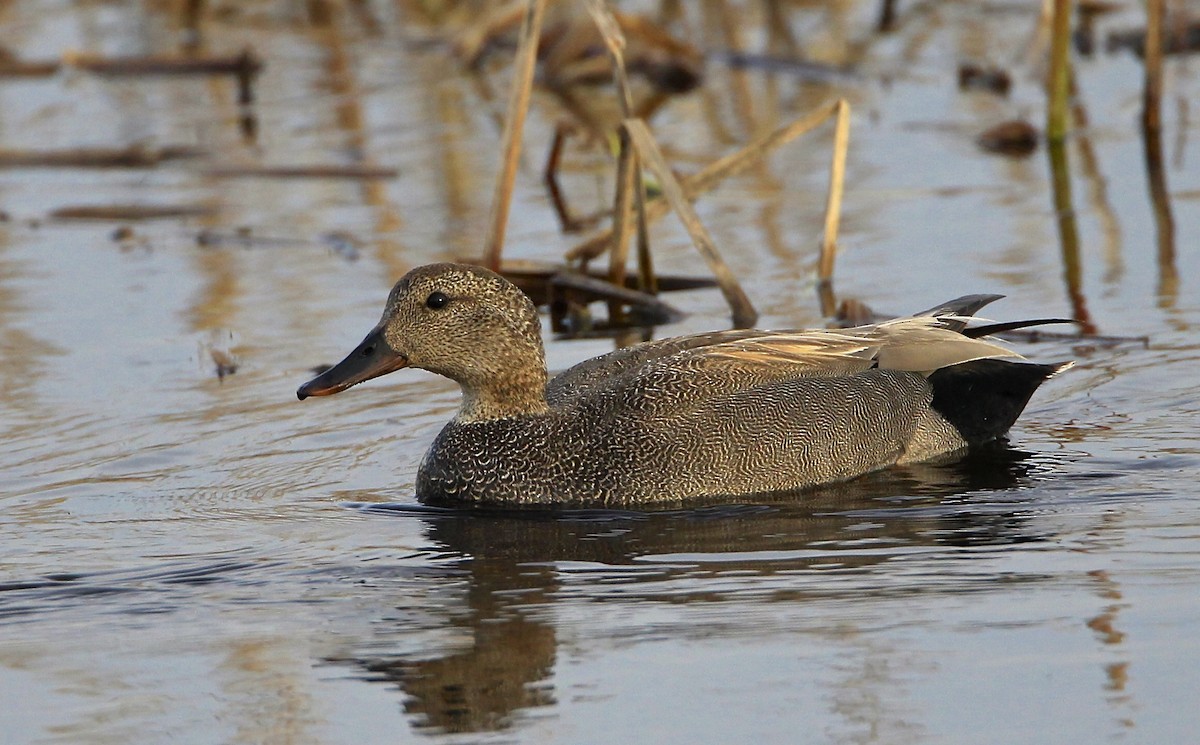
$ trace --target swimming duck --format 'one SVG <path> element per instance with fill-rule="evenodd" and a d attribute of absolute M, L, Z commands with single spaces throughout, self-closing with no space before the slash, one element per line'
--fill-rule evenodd
<path fill-rule="evenodd" d="M 889 466 L 923 461 L 1004 435 L 1040 384 L 1072 363 L 1032 364 L 1010 349 L 981 337 L 991 332 L 1054 321 L 1049 319 L 966 328 L 970 316 L 1000 295 L 972 295 L 954 300 L 915 316 L 847 329 L 790 331 L 730 330 L 647 342 L 589 359 L 548 380 L 538 310 L 518 288 L 496 273 L 474 266 L 443 263 L 414 268 L 393 287 L 379 323 L 343 361 L 298 388 L 298 398 L 329 395 L 407 366 L 425 369 L 457 381 L 464 392 L 459 411 L 433 441 L 419 468 L 415 490 L 422 501 L 505 505 L 600 504 L 620 506 L 786 491 L 846 479 Z"/>

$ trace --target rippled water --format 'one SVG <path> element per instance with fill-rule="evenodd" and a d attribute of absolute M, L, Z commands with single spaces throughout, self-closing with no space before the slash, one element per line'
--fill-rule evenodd
<path fill-rule="evenodd" d="M 315 365 L 336 361 L 375 323 L 389 285 L 411 265 L 479 253 L 496 166 L 498 98 L 488 102 L 404 3 L 367 5 L 380 27 L 353 13 L 315 29 L 296 3 L 258 3 L 214 14 L 206 33 L 212 52 L 252 46 L 267 64 L 257 89 L 258 142 L 241 139 L 233 86 L 225 80 L 107 79 L 71 71 L 49 79 L 0 80 L 0 143 L 6 148 L 200 144 L 220 163 L 313 164 L 365 159 L 400 171 L 388 182 L 218 178 L 191 161 L 150 170 L 0 170 L 0 419 L 0 741 L 21 743 L 306 742 L 1190 742 L 1200 721 L 1192 700 L 1200 667 L 1200 451 L 1196 383 L 1200 217 L 1196 58 L 1169 62 L 1164 118 L 1175 255 L 1160 252 L 1137 124 L 1142 66 L 1128 53 L 1078 59 L 1079 102 L 1091 123 L 1069 150 L 1080 251 L 1079 294 L 1099 333 L 1150 340 L 1109 345 L 1056 340 L 1017 346 L 1032 358 L 1080 362 L 1040 391 L 1008 441 L 953 462 L 892 470 L 802 496 L 661 512 L 474 513 L 421 508 L 412 496 L 417 461 L 458 400 L 452 383 L 409 370 L 334 398 L 297 403 L 293 392 Z M 905 4 L 895 33 L 874 34 L 875 2 L 785 6 L 782 13 L 810 56 L 858 66 L 857 76 L 825 84 L 747 71 L 748 109 L 728 68 L 713 63 L 704 92 L 672 104 L 654 123 L 685 171 L 730 149 L 733 141 L 845 94 L 855 109 L 837 290 L 885 312 L 909 312 L 966 292 L 1005 292 L 996 319 L 1072 314 L 1044 150 L 1020 161 L 980 153 L 973 136 L 1004 118 L 1042 111 L 1035 69 L 1024 62 L 1036 14 L 1030 3 Z M 830 133 L 822 130 L 780 150 L 766 166 L 701 201 L 698 209 L 770 327 L 820 325 L 811 276 L 823 205 Z M 156 5 L 20 1 L 0 6 L 0 34 L 18 56 L 38 60 L 72 50 L 124 54 L 172 51 L 181 37 L 173 16 Z M 553 259 L 576 240 L 559 234 L 536 175 L 554 115 L 538 102 L 509 233 L 510 257 Z M 208 216 L 132 223 L 133 236 L 114 236 L 121 222 L 46 220 L 60 206 L 130 203 L 208 206 Z M 954 66 L 961 58 L 998 61 L 1016 73 L 1010 97 L 956 91 Z M 719 293 L 705 289 L 668 298 L 691 314 L 659 335 L 724 327 L 729 321 Z M 668 220 L 654 230 L 661 269 L 703 274 L 681 230 Z M 716 3 L 688 7 L 684 18 L 710 49 L 727 48 Z M 611 348 L 611 341 L 549 341 L 548 358 L 556 370 Z M 758 4 L 738 5 L 744 45 L 761 49 L 766 21 Z M 567 186 L 585 204 L 609 190 L 577 167 Z M 1103 20 L 1102 32 L 1141 23 L 1134 7 Z M 237 368 L 219 379 L 218 360 Z"/>

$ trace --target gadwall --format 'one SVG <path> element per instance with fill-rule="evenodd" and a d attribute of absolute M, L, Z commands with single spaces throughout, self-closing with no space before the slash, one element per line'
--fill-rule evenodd
<path fill-rule="evenodd" d="M 423 501 L 508 505 L 593 504 L 628 505 L 785 491 L 846 479 L 895 464 L 917 463 L 1002 436 L 1010 427 L 1040 384 L 1071 364 L 1034 364 L 1004 346 L 978 337 L 993 331 L 1054 321 L 1050 319 L 967 328 L 968 318 L 997 295 L 967 296 L 909 318 L 840 330 L 769 331 L 731 330 L 648 342 L 589 359 L 548 380 L 538 313 L 531 301 L 505 278 L 479 267 L 442 263 L 415 268 L 391 290 L 381 321 L 344 360 L 299 388 L 298 397 L 335 394 L 361 382 L 406 367 L 422 368 L 455 380 L 464 391 L 460 409 L 435 439 L 418 469 L 415 493 Z"/>

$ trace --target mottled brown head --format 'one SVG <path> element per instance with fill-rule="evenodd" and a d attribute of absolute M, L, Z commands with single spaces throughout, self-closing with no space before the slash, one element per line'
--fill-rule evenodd
<path fill-rule="evenodd" d="M 461 385 L 465 396 L 459 420 L 478 420 L 546 411 L 544 392 L 546 377 L 539 319 L 534 305 L 521 291 L 501 276 L 480 267 L 444 263 L 423 266 L 408 272 L 391 290 L 381 321 L 346 359 L 300 388 L 297 397 L 335 394 L 353 385 L 403 367 L 417 367 L 449 377 Z"/>

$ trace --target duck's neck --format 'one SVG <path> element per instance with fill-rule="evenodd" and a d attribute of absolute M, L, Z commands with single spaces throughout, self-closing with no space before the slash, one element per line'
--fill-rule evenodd
<path fill-rule="evenodd" d="M 545 395 L 547 376 L 544 366 L 527 369 L 520 373 L 512 373 L 493 377 L 475 384 L 460 382 L 463 393 L 463 400 L 455 421 L 465 423 L 521 416 L 543 414 L 549 411 Z"/>

